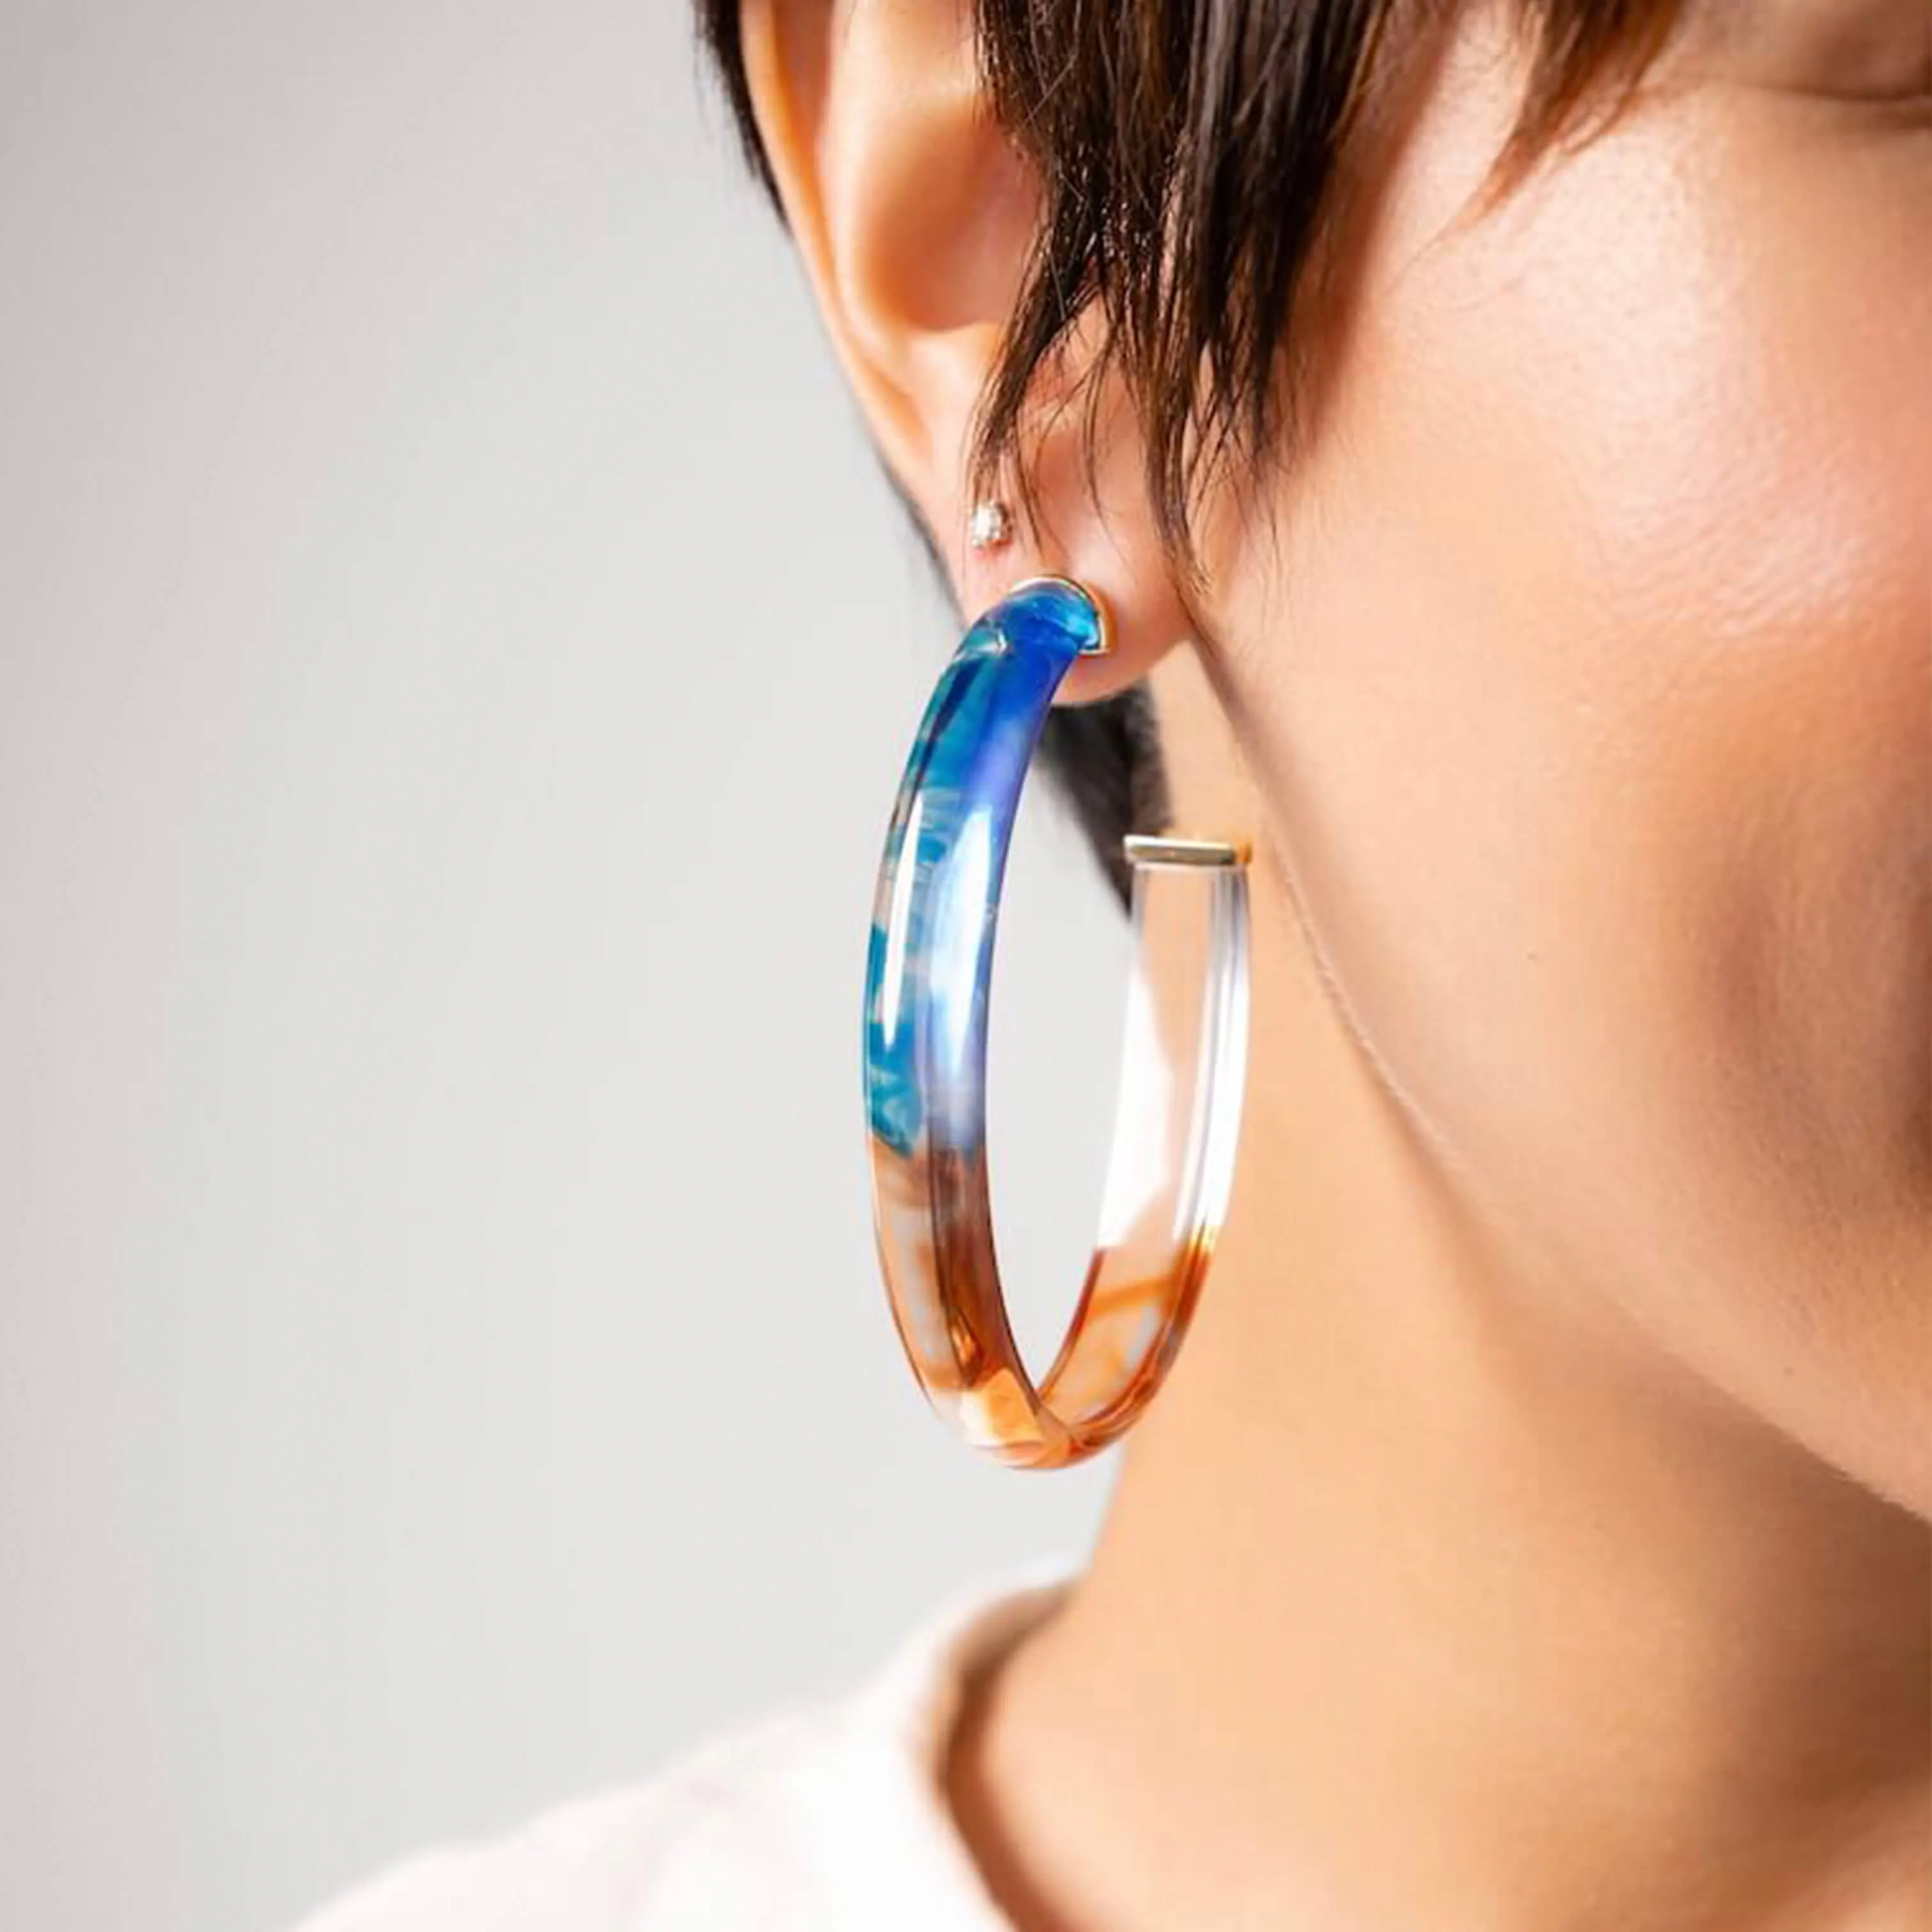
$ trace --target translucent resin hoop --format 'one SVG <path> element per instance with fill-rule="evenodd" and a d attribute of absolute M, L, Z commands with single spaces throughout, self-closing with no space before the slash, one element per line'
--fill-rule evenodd
<path fill-rule="evenodd" d="M 1246 1058 L 1248 912 L 1244 847 L 1179 838 L 1129 838 L 1136 945 L 1156 932 L 1165 954 L 1178 947 L 1198 980 L 1198 997 L 1156 1027 L 1137 974 L 1100 1240 L 1070 1326 L 1052 1367 L 1036 1384 L 1023 1365 L 1010 1330 L 995 1256 L 986 1151 L 986 1032 L 998 910 L 1008 847 L 1025 775 L 1054 693 L 1075 659 L 1106 649 L 1105 623 L 1094 599 L 1072 583 L 1044 578 L 1022 585 L 974 624 L 940 680 L 915 741 L 889 828 L 875 904 L 866 990 L 865 1081 L 878 1247 L 896 1323 L 914 1372 L 933 1403 L 976 1446 L 1016 1466 L 1058 1467 L 1095 1452 L 1124 1431 L 1156 1390 L 1178 1350 L 1211 1256 L 1232 1183 Z"/>

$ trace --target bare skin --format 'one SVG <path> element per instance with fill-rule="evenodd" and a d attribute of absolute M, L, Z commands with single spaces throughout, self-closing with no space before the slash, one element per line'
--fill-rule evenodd
<path fill-rule="evenodd" d="M 1150 676 L 1184 825 L 1256 838 L 1256 1042 L 1237 1198 L 1180 1365 L 1130 1444 L 1091 1571 L 968 1701 L 951 1778 L 962 1827 L 1022 1932 L 1134 1932 L 1178 1926 L 1451 1932 L 1894 1932 L 1932 1916 L 1932 146 L 1919 76 L 1923 4 L 1804 0 L 1703 10 L 1626 114 L 1492 206 L 1482 194 L 1521 87 L 1514 43 L 1496 12 L 1466 8 L 1357 169 L 1330 308 L 1300 319 L 1321 373 L 1305 439 L 1248 488 L 1203 506 L 1204 591 L 1184 608 L 1142 500 L 1132 412 L 1103 414 L 1096 502 L 1069 429 L 1040 449 L 1046 523 L 996 560 L 967 549 L 962 454 L 1036 206 L 1024 171 L 979 109 L 965 16 L 908 0 L 749 0 L 746 63 L 790 224 L 839 357 L 884 452 L 950 557 L 964 606 L 1040 568 L 1083 578 L 1112 604 L 1120 648 L 1072 694 Z"/>
<path fill-rule="evenodd" d="M 1277 884 L 1262 891 L 1256 991 L 1260 1080 L 1228 1239 L 1180 1364 L 1128 1445 L 1100 1546 L 1064 1607 L 968 1699 L 951 1767 L 955 1809 L 996 1894 L 1023 1932 L 1130 1932 L 1182 1925 L 1338 1932 L 1422 1926 L 1432 1931 L 1886 1932 L 1932 1922 L 1932 1553 L 1920 1518 L 1858 1486 L 1614 1329 L 1584 1330 L 1517 1304 L 1320 981 Z M 1226 778 L 1201 772 L 1184 788 L 1222 823 Z M 1205 718 L 1206 698 L 1166 684 L 1169 713 Z"/>

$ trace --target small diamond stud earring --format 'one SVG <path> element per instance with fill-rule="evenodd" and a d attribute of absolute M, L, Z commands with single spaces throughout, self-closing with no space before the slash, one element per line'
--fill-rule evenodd
<path fill-rule="evenodd" d="M 972 510 L 969 526 L 969 541 L 974 550 L 984 550 L 999 548 L 1010 541 L 1012 533 L 1012 518 L 1009 507 L 1000 500 L 988 499 L 977 502 Z"/>

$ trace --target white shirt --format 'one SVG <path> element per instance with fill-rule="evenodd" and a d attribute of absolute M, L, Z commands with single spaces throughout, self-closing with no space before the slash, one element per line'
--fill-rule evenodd
<path fill-rule="evenodd" d="M 325 1910 L 301 1932 L 1013 1932 L 993 1902 L 945 1804 L 940 1777 L 965 1678 L 1046 1616 L 1064 1592 L 1070 1567 L 1064 1562 L 1031 1568 L 956 1600 L 904 1642 L 878 1674 L 851 1696 L 765 1722 L 704 1747 L 652 1781 L 558 1808 L 499 1841 L 422 1855 Z"/>

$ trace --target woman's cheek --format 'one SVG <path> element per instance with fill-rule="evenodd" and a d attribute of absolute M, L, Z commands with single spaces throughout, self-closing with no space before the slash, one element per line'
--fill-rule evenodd
<path fill-rule="evenodd" d="M 1923 1380 L 1888 1369 L 1925 1306 L 1882 1285 L 1932 1277 L 1932 1192 L 1926 1158 L 1932 926 L 1932 664 L 1924 398 L 1927 272 L 1888 224 L 1850 224 L 1862 175 L 1832 149 L 1780 156 L 1755 109 L 1716 94 L 1646 112 L 1546 172 L 1493 215 L 1445 226 L 1436 218 L 1471 170 L 1465 129 L 1421 130 L 1384 221 L 1314 436 L 1274 505 L 1276 548 L 1255 547 L 1236 634 L 1269 640 L 1237 668 L 1280 838 L 1338 995 L 1400 1097 L 1510 1234 L 1554 1276 L 1586 1277 L 1733 1391 L 1772 1406 L 1798 1342 L 1812 1349 L 1820 1408 L 1793 1426 L 1831 1436 L 1833 1391 L 1881 1384 L 1924 1422 Z M 1823 177 L 1801 190 L 1767 173 L 1805 165 Z"/>

